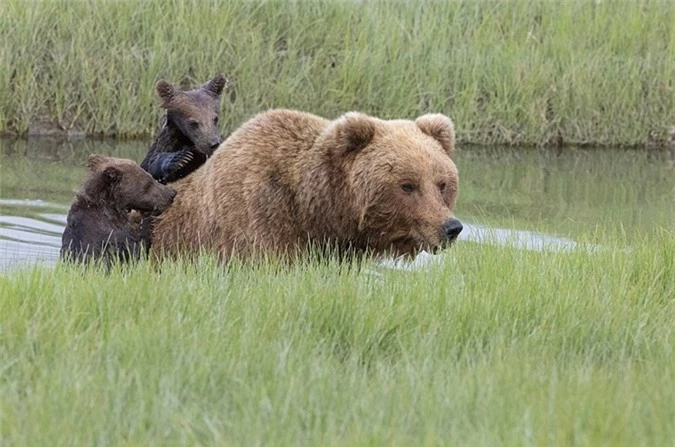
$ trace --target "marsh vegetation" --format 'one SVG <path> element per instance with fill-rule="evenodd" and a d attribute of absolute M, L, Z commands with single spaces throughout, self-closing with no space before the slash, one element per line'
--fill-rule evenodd
<path fill-rule="evenodd" d="M 153 85 L 160 78 L 193 86 L 223 71 L 233 79 L 223 105 L 223 131 L 228 133 L 253 114 L 270 107 L 292 107 L 332 118 L 352 109 L 384 117 L 413 117 L 428 112 L 442 112 L 456 120 L 460 143 L 531 145 L 563 144 L 614 145 L 657 147 L 664 144 L 668 129 L 675 121 L 675 3 L 665 0 L 648 2 L 544 1 L 428 1 L 420 2 L 305 0 L 292 2 L 206 1 L 81 1 L 35 0 L 28 9 L 23 0 L 5 0 L 0 9 L 0 132 L 20 135 L 55 131 L 126 137 L 146 136 L 156 131 L 160 112 Z"/>

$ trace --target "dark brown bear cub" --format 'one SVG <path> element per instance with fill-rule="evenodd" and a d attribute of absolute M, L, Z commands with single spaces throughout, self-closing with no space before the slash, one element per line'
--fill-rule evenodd
<path fill-rule="evenodd" d="M 86 262 L 99 259 L 109 265 L 115 260 L 126 261 L 137 259 L 149 249 L 151 236 L 150 219 L 144 219 L 140 226 L 131 222 L 129 216 L 131 210 L 138 210 L 143 216 L 161 213 L 172 203 L 176 194 L 175 190 L 158 182 L 131 160 L 95 155 L 91 155 L 88 160 L 89 176 L 70 209 L 67 219 L 67 224 L 62 237 L 61 257 L 68 260 Z"/>
<path fill-rule="evenodd" d="M 218 75 L 211 80 L 198 88 L 186 91 L 177 90 L 172 84 L 164 80 L 157 81 L 156 88 L 166 112 L 160 132 L 142 162 L 141 167 L 147 171 L 157 180 L 165 184 L 183 178 L 201 166 L 222 142 L 219 128 L 220 96 L 228 81 L 223 75 Z"/>

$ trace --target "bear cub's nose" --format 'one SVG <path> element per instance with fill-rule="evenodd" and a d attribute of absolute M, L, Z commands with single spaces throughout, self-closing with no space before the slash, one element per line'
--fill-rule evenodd
<path fill-rule="evenodd" d="M 220 139 L 212 141 L 210 148 L 212 150 L 214 150 L 218 148 L 221 143 L 221 140 Z"/>
<path fill-rule="evenodd" d="M 443 230 L 445 234 L 448 239 L 452 240 L 456 239 L 461 232 L 463 228 L 462 223 L 458 220 L 453 218 L 447 220 L 443 225 Z"/>

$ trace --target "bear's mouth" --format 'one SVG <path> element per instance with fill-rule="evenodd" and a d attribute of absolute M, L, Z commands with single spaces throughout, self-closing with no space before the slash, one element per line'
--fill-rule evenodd
<path fill-rule="evenodd" d="M 391 241 L 390 246 L 395 254 L 400 255 L 415 255 L 422 251 L 425 251 L 431 254 L 436 254 L 448 247 L 451 243 L 451 241 L 439 241 L 437 244 L 423 237 L 412 235 L 407 235 L 395 238 Z"/>
<path fill-rule="evenodd" d="M 391 241 L 390 245 L 396 255 L 414 255 L 423 250 L 429 251 L 433 251 L 441 247 L 437 247 L 422 238 L 407 235 L 396 238 Z"/>

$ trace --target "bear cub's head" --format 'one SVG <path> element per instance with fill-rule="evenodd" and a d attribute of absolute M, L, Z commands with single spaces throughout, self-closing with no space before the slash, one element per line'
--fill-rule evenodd
<path fill-rule="evenodd" d="M 184 91 L 176 89 L 172 84 L 165 80 L 159 80 L 155 86 L 166 112 L 167 124 L 175 126 L 185 137 L 191 141 L 197 151 L 209 156 L 217 149 L 221 142 L 219 123 L 220 107 L 220 96 L 227 83 L 227 79 L 222 75 L 217 75 L 207 83 L 195 89 Z"/>
<path fill-rule="evenodd" d="M 159 214 L 171 205 L 176 195 L 175 190 L 154 180 L 151 175 L 141 168 L 133 160 L 111 157 L 95 154 L 89 157 L 87 165 L 91 173 L 83 188 L 84 195 L 92 202 L 121 213 L 134 210 L 144 213 Z"/>
<path fill-rule="evenodd" d="M 421 116 L 415 120 L 383 120 L 352 111 L 333 122 L 327 136 L 334 154 L 336 149 L 350 188 L 358 221 L 359 239 L 367 239 L 367 245 L 379 252 L 386 252 L 396 255 L 413 255 L 421 250 L 434 252 L 454 242 L 464 227 L 452 212 L 457 198 L 459 183 L 458 170 L 452 159 L 455 149 L 455 134 L 453 122 L 446 116 L 439 114 L 429 114 Z"/>

